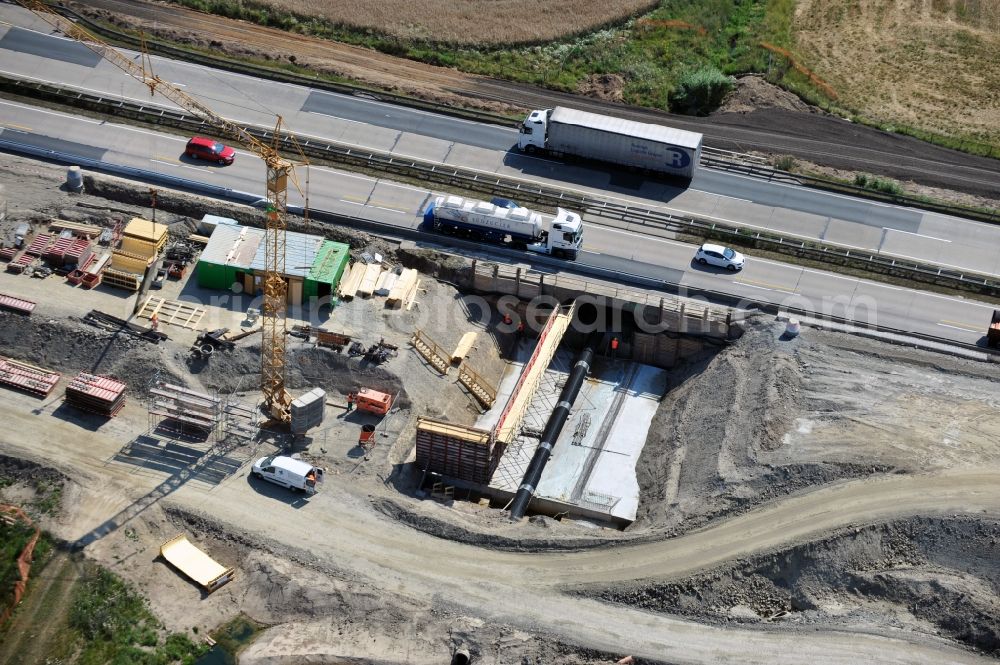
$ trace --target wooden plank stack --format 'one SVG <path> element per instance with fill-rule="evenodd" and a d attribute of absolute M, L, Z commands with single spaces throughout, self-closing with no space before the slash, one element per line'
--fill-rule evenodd
<path fill-rule="evenodd" d="M 390 290 L 387 300 L 386 305 L 392 307 L 398 307 L 403 306 L 406 302 L 411 301 L 416 291 L 418 283 L 418 274 L 416 269 L 404 269 Z"/>
<path fill-rule="evenodd" d="M 74 407 L 109 417 L 115 416 L 123 407 L 125 403 L 125 384 L 111 378 L 85 373 L 79 373 L 66 388 L 66 402 Z"/>
<path fill-rule="evenodd" d="M 376 288 L 379 276 L 382 271 L 381 264 L 369 264 L 365 266 L 365 272 L 357 289 L 356 294 L 362 297 L 368 297 L 372 296 Z"/>
<path fill-rule="evenodd" d="M 360 261 L 354 263 L 341 280 L 338 286 L 338 296 L 342 299 L 349 300 L 354 298 L 366 271 L 366 264 Z"/>

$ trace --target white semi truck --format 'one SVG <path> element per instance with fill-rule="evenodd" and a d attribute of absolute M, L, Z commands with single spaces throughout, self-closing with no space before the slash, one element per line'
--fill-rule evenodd
<path fill-rule="evenodd" d="M 518 148 L 526 153 L 543 152 L 556 157 L 573 156 L 680 177 L 689 181 L 695 174 L 701 154 L 703 134 L 652 124 L 648 124 L 561 107 L 552 109 L 534 110 L 526 117 L 519 130 Z"/>
<path fill-rule="evenodd" d="M 563 258 L 576 259 L 583 243 L 583 230 L 582 221 L 579 214 L 558 208 L 555 217 L 520 207 L 502 207 L 486 202 L 455 196 L 438 196 L 427 208 L 424 215 L 425 224 L 436 231 L 492 243 L 506 245 Z"/>

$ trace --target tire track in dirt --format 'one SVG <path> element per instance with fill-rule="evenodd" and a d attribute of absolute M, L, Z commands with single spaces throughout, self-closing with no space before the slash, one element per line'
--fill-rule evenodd
<path fill-rule="evenodd" d="M 57 552 L 40 573 L 33 577 L 29 591 L 6 631 L 6 639 L 0 642 L 0 663 L 14 665 L 31 665 L 37 663 L 44 663 L 57 635 L 64 626 L 72 598 L 71 590 L 80 578 L 79 567 L 66 552 Z M 33 626 L 34 631 L 28 629 Z"/>

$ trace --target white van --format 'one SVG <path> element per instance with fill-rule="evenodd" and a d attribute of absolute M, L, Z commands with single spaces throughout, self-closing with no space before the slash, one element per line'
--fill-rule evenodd
<path fill-rule="evenodd" d="M 286 456 L 269 456 L 258 459 L 252 466 L 252 474 L 257 477 L 294 490 L 304 491 L 308 494 L 314 494 L 319 488 L 324 479 L 324 469 L 313 466 L 301 460 Z"/>

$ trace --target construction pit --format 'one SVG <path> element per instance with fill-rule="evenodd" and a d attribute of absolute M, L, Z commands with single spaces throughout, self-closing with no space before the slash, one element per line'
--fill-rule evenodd
<path fill-rule="evenodd" d="M 992 662 L 1000 653 L 1000 511 L 997 366 L 841 333 L 804 328 L 796 339 L 783 338 L 784 323 L 751 316 L 706 342 L 704 328 L 643 338 L 625 326 L 614 358 L 603 340 L 539 483 L 528 519 L 512 522 L 506 507 L 520 470 L 501 488 L 496 473 L 476 485 L 421 468 L 416 442 L 420 418 L 487 433 L 494 431 L 554 309 L 538 308 L 536 326 L 521 336 L 503 324 L 501 300 L 515 281 L 522 304 L 534 278 L 427 249 L 384 241 L 355 230 L 308 230 L 349 246 L 353 260 L 367 254 L 421 271 L 413 307 L 386 308 L 384 299 L 358 297 L 288 322 L 400 347 L 396 356 L 376 365 L 292 335 L 288 340 L 288 386 L 295 397 L 317 386 L 328 395 L 323 423 L 297 439 L 267 427 L 246 438 L 227 436 L 223 425 L 203 435 L 167 430 L 150 413 L 150 385 L 164 383 L 254 409 L 259 403 L 260 345 L 252 335 L 198 360 L 190 349 L 204 329 L 251 330 L 246 293 L 199 293 L 190 273 L 142 296 L 118 289 L 70 287 L 56 274 L 42 279 L 0 272 L 0 292 L 37 303 L 30 315 L 0 311 L 0 356 L 61 374 L 45 398 L 1 386 L 5 426 L 0 436 L 0 501 L 34 509 L 58 487 L 56 510 L 35 515 L 62 546 L 60 557 L 32 574 L 40 590 L 77 578 L 81 559 L 98 563 L 135 585 L 166 629 L 200 638 L 241 613 L 266 627 L 240 654 L 240 663 L 319 662 L 446 663 L 466 652 L 475 663 L 611 664 L 628 655 L 639 663 Z M 64 169 L 12 157 L 1 164 L 10 226 L 59 219 L 110 227 L 118 220 L 152 216 L 145 186 L 89 175 L 83 196 L 60 191 Z M 571 331 L 552 352 L 504 452 L 527 457 L 588 335 Z M 0 662 L 45 662 L 53 634 L 40 629 L 66 609 L 68 601 L 40 606 L 30 590 L 0 642 Z M 161 321 L 159 343 L 83 321 L 95 309 L 148 328 L 150 320 L 131 316 L 149 294 L 205 308 L 195 328 Z M 329 470 L 320 492 L 310 497 L 250 477 L 253 459 L 287 450 Z M 161 190 L 155 218 L 176 238 L 189 236 L 204 213 L 250 220 L 256 212 Z M 61 398 L 68 381 L 81 372 L 109 375 L 126 384 L 125 406 L 112 418 L 76 409 Z M 180 535 L 229 571 L 233 579 L 210 594 L 160 557 L 160 547 Z M 450 353 L 468 332 L 478 333 L 463 360 L 496 393 L 490 410 L 459 379 L 460 363 L 442 373 L 409 343 L 416 329 Z M 344 409 L 347 394 L 366 387 L 390 393 L 396 401 L 388 419 Z M 374 442 L 358 445 L 365 424 L 376 427 Z M 599 508 L 629 506 L 625 519 Z"/>

